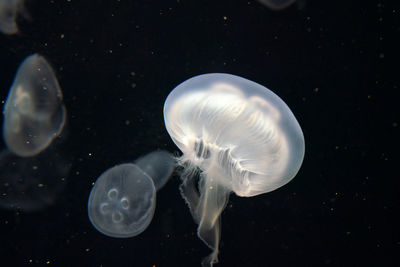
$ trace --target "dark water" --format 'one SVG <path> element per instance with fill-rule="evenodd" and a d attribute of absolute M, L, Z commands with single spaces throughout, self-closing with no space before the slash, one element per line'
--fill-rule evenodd
<path fill-rule="evenodd" d="M 178 191 L 179 177 L 175 176 L 157 196 L 156 212 L 150 227 L 139 236 L 129 239 L 113 239 L 100 234 L 91 225 L 87 216 L 87 199 L 93 183 L 104 170 L 119 163 L 131 161 L 157 148 L 178 153 L 164 126 L 162 109 L 165 98 L 176 85 L 195 75 L 214 72 L 223 72 L 242 76 L 270 88 L 289 105 L 302 127 L 306 142 L 306 152 L 303 166 L 292 182 L 273 192 L 251 198 L 242 198 L 232 195 L 227 208 L 222 215 L 222 240 L 219 266 L 395 266 L 400 263 L 396 254 L 400 252 L 399 209 L 400 182 L 397 170 L 399 135 L 398 99 L 394 95 L 399 89 L 398 67 L 391 68 L 398 55 L 393 45 L 400 32 L 399 19 L 400 8 L 386 1 L 306 1 L 301 8 L 295 4 L 282 11 L 271 11 L 255 1 L 230 0 L 208 1 L 177 0 L 151 1 L 49 1 L 27 1 L 27 8 L 32 20 L 19 19 L 20 33 L 12 36 L 0 35 L 0 99 L 4 102 L 18 65 L 25 57 L 33 53 L 41 53 L 53 65 L 63 91 L 68 117 L 66 129 L 57 142 L 57 152 L 70 169 L 65 183 L 47 208 L 34 212 L 0 210 L 0 266 L 17 266 L 32 264 L 66 266 L 199 266 L 201 258 L 211 252 L 196 236 L 196 227 Z"/>

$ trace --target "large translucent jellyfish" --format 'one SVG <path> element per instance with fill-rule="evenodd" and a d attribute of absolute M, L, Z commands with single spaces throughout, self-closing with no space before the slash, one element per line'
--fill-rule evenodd
<path fill-rule="evenodd" d="M 17 15 L 18 13 L 22 13 L 25 17 L 29 17 L 27 13 L 25 11 L 23 5 L 23 0 L 0 0 L 0 31 L 4 33 L 5 34 L 14 34 L 18 32 L 18 29 L 16 21 Z"/>
<path fill-rule="evenodd" d="M 167 130 L 174 142 L 184 154 L 178 160 L 183 167 L 181 193 L 188 205 L 192 215 L 198 226 L 198 237 L 214 251 L 201 262 L 205 266 L 211 266 L 218 261 L 218 255 L 220 235 L 220 215 L 227 203 L 231 191 L 235 192 L 238 196 L 249 197 L 272 191 L 289 182 L 297 173 L 302 163 L 305 149 L 303 133 L 295 117 L 287 105 L 275 94 L 267 88 L 249 80 L 229 74 L 205 74 L 190 79 L 177 86 L 167 97 L 164 107 L 164 117 Z"/>
<path fill-rule="evenodd" d="M 35 54 L 26 58 L 20 66 L 18 70 L 13 84 L 9 92 L 4 108 L 3 136 L 9 150 L 18 155 L 24 157 L 36 155 L 48 147 L 53 140 L 60 134 L 64 126 L 66 119 L 66 110 L 63 101 L 63 96 L 59 85 L 53 70 L 45 58 L 37 54 Z"/>
<path fill-rule="evenodd" d="M 106 235 L 111 237 L 126 238 L 138 235 L 144 231 L 150 224 L 154 214 L 156 203 L 156 188 L 151 177 L 135 164 L 129 163 L 125 163 L 111 168 L 104 172 L 97 180 L 90 194 L 88 204 L 88 212 L 89 218 L 92 224 L 97 230 Z M 157 151 L 148 154 L 138 160 L 138 163 L 151 173 L 156 181 L 162 181 L 158 188 L 163 186 L 171 175 L 175 165 L 174 159 L 168 152 L 162 151 Z"/>

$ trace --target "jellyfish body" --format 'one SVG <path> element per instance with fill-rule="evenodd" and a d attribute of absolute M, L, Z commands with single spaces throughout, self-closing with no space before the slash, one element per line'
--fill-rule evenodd
<path fill-rule="evenodd" d="M 3 136 L 8 148 L 14 153 L 21 157 L 33 156 L 39 153 L 48 147 L 53 140 L 62 132 L 66 119 L 66 110 L 63 101 L 63 95 L 53 70 L 45 58 L 37 54 L 26 57 L 18 70 L 14 82 L 10 89 L 4 108 Z"/>
<path fill-rule="evenodd" d="M 133 164 L 128 163 L 115 166 L 104 172 L 97 180 L 90 194 L 88 204 L 88 212 L 89 218 L 93 226 L 99 231 L 107 236 L 124 238 L 136 236 L 145 230 L 150 223 L 154 214 L 156 197 L 156 191 L 153 183 L 150 177 Z"/>
<path fill-rule="evenodd" d="M 97 180 L 90 194 L 88 204 L 88 212 L 89 218 L 93 226 L 100 232 L 111 237 L 126 238 L 138 235 L 144 231 L 149 225 L 153 217 L 156 205 L 156 191 L 166 184 L 172 173 L 175 166 L 175 161 L 171 154 L 165 151 L 154 151 L 141 157 L 135 161 L 135 164 L 129 163 L 117 165 L 105 171 Z"/>
<path fill-rule="evenodd" d="M 0 3 L 0 32 L 2 32 L 5 34 L 14 34 L 18 32 L 18 27 L 16 21 L 17 15 L 20 11 L 26 17 L 28 16 L 23 7 L 23 0 L 1 0 Z"/>
<path fill-rule="evenodd" d="M 137 166 L 150 177 L 152 178 L 154 184 L 157 191 L 163 187 L 167 182 L 171 175 L 175 167 L 175 161 L 173 156 L 169 152 L 161 150 L 157 150 L 159 151 L 154 151 L 147 154 L 134 161 Z"/>
<path fill-rule="evenodd" d="M 293 4 L 296 0 L 257 0 L 261 3 L 269 8 L 273 10 L 281 10 L 286 8 Z"/>
<path fill-rule="evenodd" d="M 238 196 L 249 197 L 274 190 L 290 181 L 298 172 L 304 156 L 304 137 L 298 122 L 289 108 L 278 96 L 268 89 L 256 83 L 240 77 L 228 74 L 205 74 L 190 79 L 180 84 L 169 94 L 164 105 L 164 119 L 167 130 L 174 142 L 184 154 L 179 160 L 185 168 L 182 174 L 181 192 L 188 205 L 192 215 L 198 226 L 198 236 L 214 251 L 201 262 L 206 266 L 211 266 L 218 261 L 218 251 L 220 236 L 220 215 L 227 203 L 231 191 L 235 192 Z"/>

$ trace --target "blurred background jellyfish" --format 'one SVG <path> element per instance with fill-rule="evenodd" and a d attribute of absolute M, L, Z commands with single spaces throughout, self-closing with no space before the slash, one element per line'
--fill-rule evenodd
<path fill-rule="evenodd" d="M 277 10 L 282 10 L 290 6 L 295 2 L 297 2 L 299 8 L 300 8 L 304 7 L 305 3 L 305 0 L 259 0 L 257 1 L 272 10 L 279 11 Z"/>
<path fill-rule="evenodd" d="M 269 8 L 273 10 L 280 10 L 285 8 L 289 6 L 295 2 L 297 0 L 257 0 L 261 3 Z"/>
<path fill-rule="evenodd" d="M 4 108 L 3 137 L 8 148 L 0 152 L 0 207 L 7 209 L 18 210 L 29 212 L 37 211 L 47 206 L 54 204 L 56 198 L 66 185 L 66 179 L 71 167 L 58 151 L 54 139 L 60 135 L 65 123 L 66 113 L 62 98 L 61 90 L 53 71 L 51 67 L 43 57 L 36 54 L 27 57 L 18 69 L 14 82 L 9 92 Z"/>
<path fill-rule="evenodd" d="M 167 151 L 160 150 L 151 152 L 140 158 L 134 161 L 137 166 L 150 177 L 152 178 L 154 184 L 157 191 L 163 187 L 166 183 L 170 177 L 175 167 L 175 161 L 173 156 Z"/>
<path fill-rule="evenodd" d="M 174 159 L 170 153 L 163 151 L 156 151 L 148 154 L 137 160 L 138 165 L 130 163 L 122 164 L 113 167 L 105 171 L 97 180 L 89 195 L 88 208 L 88 213 L 89 219 L 93 226 L 100 232 L 110 237 L 125 238 L 136 236 L 143 232 L 150 224 L 154 214 L 156 203 L 156 191 L 164 185 L 171 175 L 175 166 Z M 152 176 L 151 177 L 138 166 L 144 167 Z M 158 184 L 158 188 L 155 187 L 153 180 Z"/>
<path fill-rule="evenodd" d="M 4 209 L 14 210 L 18 210 L 26 212 L 34 212 L 54 204 L 58 195 L 63 191 L 67 183 L 67 178 L 71 165 L 58 153 L 56 149 L 51 148 L 34 157 L 19 157 L 7 150 L 3 150 L 0 154 L 0 207 Z"/>
<path fill-rule="evenodd" d="M 235 192 L 238 196 L 249 197 L 272 191 L 289 182 L 297 173 L 302 163 L 305 149 L 303 133 L 295 117 L 289 108 L 278 96 L 268 89 L 256 83 L 240 77 L 228 74 L 205 74 L 190 79 L 177 86 L 168 96 L 164 105 L 164 117 L 167 130 L 173 141 L 183 153 L 178 162 L 183 166 L 181 192 L 198 227 L 198 237 L 214 251 L 202 261 L 203 266 L 211 266 L 218 261 L 218 255 L 220 235 L 220 214 L 225 207 L 231 192 Z"/>
<path fill-rule="evenodd" d="M 14 34 L 18 32 L 18 28 L 16 20 L 17 20 L 17 15 L 20 13 L 24 15 L 24 17 L 29 17 L 25 11 L 24 8 L 23 0 L 0 0 L 0 31 L 4 33 L 5 34 Z"/>
<path fill-rule="evenodd" d="M 66 118 L 66 110 L 63 101 L 63 95 L 53 70 L 45 58 L 37 54 L 33 54 L 25 59 L 20 66 L 10 90 L 3 111 L 4 116 L 3 131 L 3 136 L 9 150 L 19 156 L 26 157 L 35 155 L 47 148 L 50 144 L 61 132 L 65 124 Z"/>

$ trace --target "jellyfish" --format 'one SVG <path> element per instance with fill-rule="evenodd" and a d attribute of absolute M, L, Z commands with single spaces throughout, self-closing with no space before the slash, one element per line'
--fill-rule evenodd
<path fill-rule="evenodd" d="M 4 116 L 3 131 L 3 136 L 8 149 L 17 155 L 23 157 L 27 157 L 36 155 L 47 148 L 53 140 L 62 132 L 66 119 L 66 110 L 63 101 L 63 95 L 53 70 L 45 58 L 36 54 L 27 57 L 20 66 L 10 90 L 3 111 Z"/>
<path fill-rule="evenodd" d="M 160 150 L 158 151 L 154 151 L 145 155 L 134 161 L 137 166 L 150 177 L 152 178 L 154 184 L 157 191 L 163 187 L 166 183 L 170 177 L 174 169 L 175 165 L 174 157 L 169 152 Z"/>
<path fill-rule="evenodd" d="M 220 216 L 228 201 L 229 196 L 232 191 L 238 196 L 249 197 L 272 191 L 289 182 L 297 173 L 303 161 L 305 147 L 303 133 L 295 117 L 287 105 L 275 94 L 265 87 L 249 80 L 234 75 L 214 73 L 194 77 L 178 85 L 168 96 L 164 105 L 164 117 L 166 128 L 173 141 L 184 154 L 177 161 L 183 168 L 181 176 L 182 183 L 180 187 L 181 193 L 187 204 L 194 220 L 198 224 L 197 235 L 213 252 L 201 262 L 203 266 L 211 266 L 218 261 L 219 244 L 221 231 Z"/>
<path fill-rule="evenodd" d="M 152 179 L 135 165 L 130 163 L 126 163 L 111 168 L 104 172 L 97 180 L 89 196 L 88 209 L 89 218 L 93 226 L 99 231 L 107 236 L 124 238 L 138 235 L 146 229 L 151 221 L 155 210 L 156 192 Z"/>
<path fill-rule="evenodd" d="M 153 217 L 156 205 L 156 193 L 157 189 L 154 184 L 153 179 L 158 182 L 159 189 L 163 186 L 171 175 L 175 164 L 172 155 L 165 151 L 157 151 L 148 154 L 140 158 L 136 161 L 138 165 L 131 163 L 126 163 L 115 166 L 105 171 L 97 180 L 90 194 L 88 204 L 88 211 L 89 219 L 93 226 L 100 232 L 110 237 L 125 238 L 137 236 L 145 230 L 151 222 Z M 138 166 L 144 167 L 154 177 L 151 177 Z"/>
<path fill-rule="evenodd" d="M 269 8 L 273 10 L 280 10 L 284 9 L 293 4 L 296 0 L 257 0 L 261 3 Z"/>
<path fill-rule="evenodd" d="M 24 9 L 23 0 L 1 0 L 0 3 L 0 31 L 4 33 L 5 34 L 14 34 L 18 32 L 18 28 L 16 22 L 17 14 L 21 13 L 24 17 L 29 18 L 29 16 Z"/>

